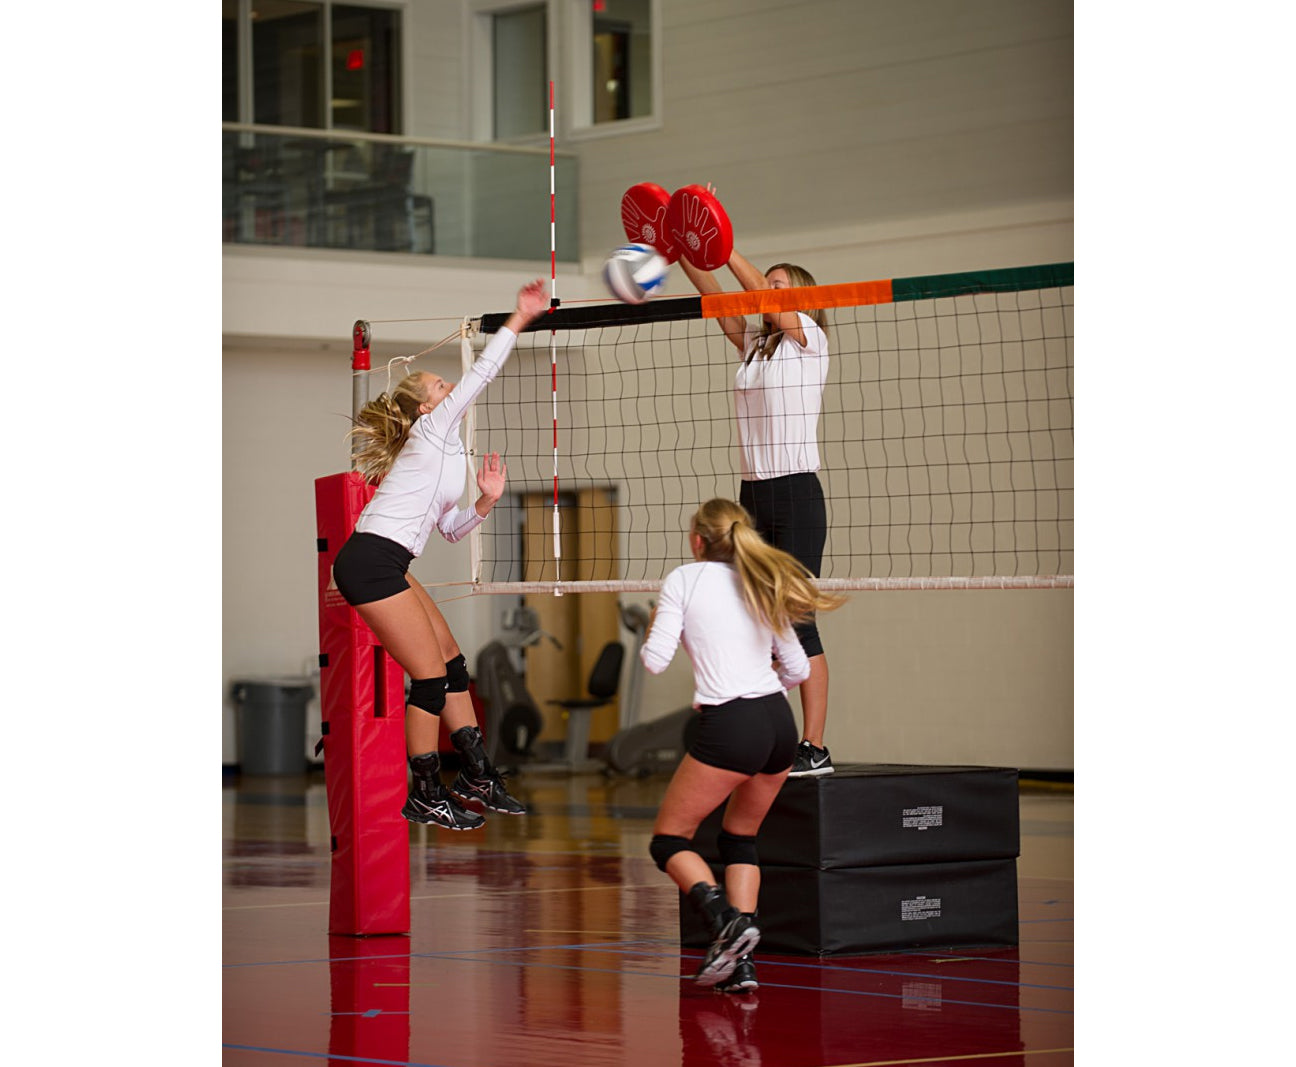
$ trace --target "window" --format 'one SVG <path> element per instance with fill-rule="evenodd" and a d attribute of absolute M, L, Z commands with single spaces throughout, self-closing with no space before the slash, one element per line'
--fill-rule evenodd
<path fill-rule="evenodd" d="M 467 76 L 472 105 L 473 136 L 480 140 L 534 139 L 548 133 L 549 83 L 553 78 L 558 135 L 595 136 L 601 133 L 622 133 L 659 127 L 661 73 L 660 0 L 469 0 L 472 17 L 472 56 Z"/>
<path fill-rule="evenodd" d="M 490 115 L 488 124 L 478 120 L 477 133 L 484 139 L 501 140 L 547 134 L 549 123 L 548 11 L 546 4 L 529 4 L 524 6 L 497 7 L 477 12 L 478 36 L 485 46 L 489 62 L 474 65 L 489 70 L 489 101 L 481 101 L 483 115 Z"/>
<path fill-rule="evenodd" d="M 592 75 L 591 93 L 593 109 L 592 120 L 595 124 L 648 116 L 652 113 L 652 25 L 650 0 L 594 0 L 592 7 L 591 59 Z"/>
<path fill-rule="evenodd" d="M 223 60 L 223 91 L 222 122 L 239 122 L 239 94 L 238 9 L 239 5 L 237 0 L 223 0 L 222 42 Z"/>
<path fill-rule="evenodd" d="M 333 80 L 331 104 L 333 128 L 393 134 L 400 132 L 403 120 L 400 111 L 400 32 L 399 13 L 389 9 L 334 5 L 331 11 Z"/>
<path fill-rule="evenodd" d="M 298 0 L 256 0 L 256 9 L 251 13 L 253 121 L 259 124 L 323 128 L 326 111 L 323 106 L 325 88 L 323 63 L 324 22 L 322 5 Z"/>
<path fill-rule="evenodd" d="M 587 136 L 602 132 L 625 132 L 639 128 L 657 128 L 659 117 L 660 77 L 660 0 L 568 0 L 567 10 L 571 23 L 572 86 L 570 96 L 574 132 Z"/>
<path fill-rule="evenodd" d="M 326 0 L 236 0 L 223 0 L 223 119 L 268 125 L 400 133 L 403 121 L 400 87 L 401 17 L 397 8 L 336 4 Z"/>

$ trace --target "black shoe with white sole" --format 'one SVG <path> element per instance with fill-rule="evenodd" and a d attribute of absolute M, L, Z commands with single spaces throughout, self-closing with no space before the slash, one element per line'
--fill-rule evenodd
<path fill-rule="evenodd" d="M 794 762 L 788 777 L 833 775 L 834 770 L 828 750 L 803 740 L 798 746 L 794 758 Z"/>
<path fill-rule="evenodd" d="M 498 772 L 486 754 L 483 735 L 477 726 L 465 726 L 452 732 L 450 738 L 461 761 L 462 769 L 449 789 L 462 802 L 476 801 L 492 812 L 521 816 L 527 812 L 526 806 L 508 793 Z"/>
<path fill-rule="evenodd" d="M 751 914 L 741 913 L 729 920 L 711 945 L 695 978 L 697 984 L 704 987 L 713 987 L 731 977 L 742 957 L 750 953 L 759 942 L 760 933 Z"/>
<path fill-rule="evenodd" d="M 489 810 L 497 813 L 515 815 L 527 814 L 526 806 L 508 793 L 499 774 L 493 771 L 479 776 L 470 774 L 465 770 L 460 772 L 450 788 L 451 793 L 463 803 L 477 801 Z"/>
<path fill-rule="evenodd" d="M 454 831 L 464 831 L 480 828 L 485 822 L 484 816 L 464 808 L 446 791 L 444 786 L 439 786 L 440 796 L 417 792 L 410 792 L 401 813 L 403 817 L 412 822 L 437 826 Z"/>
<path fill-rule="evenodd" d="M 759 987 L 754 963 L 749 955 L 744 955 L 738 961 L 733 971 L 729 977 L 721 982 L 717 982 L 713 988 L 717 992 L 739 994 L 753 992 Z"/>
<path fill-rule="evenodd" d="M 454 798 L 441 781 L 439 752 L 433 752 L 410 757 L 408 761 L 412 772 L 411 788 L 401 813 L 408 821 L 438 826 L 455 831 L 472 830 L 484 826 L 485 818 L 481 814 L 464 809 Z"/>

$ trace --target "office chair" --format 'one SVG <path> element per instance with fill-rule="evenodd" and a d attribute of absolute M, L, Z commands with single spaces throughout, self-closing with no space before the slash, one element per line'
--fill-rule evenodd
<path fill-rule="evenodd" d="M 571 770 L 585 770 L 602 765 L 588 758 L 590 720 L 593 710 L 611 703 L 617 694 L 625 649 L 620 641 L 611 641 L 604 646 L 594 664 L 587 685 L 588 697 L 561 700 L 551 700 L 546 703 L 562 707 L 567 726 L 563 761 Z"/>

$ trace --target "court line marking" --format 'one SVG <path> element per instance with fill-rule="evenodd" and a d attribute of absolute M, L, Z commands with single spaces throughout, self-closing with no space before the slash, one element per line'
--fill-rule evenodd
<path fill-rule="evenodd" d="M 383 1065 L 383 1067 L 444 1067 L 444 1065 L 424 1063 L 418 1061 L 381 1059 L 364 1056 L 358 1056 L 329 1052 L 322 1053 L 280 1048 L 276 1048 L 226 1043 L 221 1043 L 223 1049 L 295 1056 L 307 1058 L 335 1060 L 369 1064 Z"/>
<path fill-rule="evenodd" d="M 641 971 L 622 968 L 601 968 L 559 964 L 531 963 L 510 960 L 478 959 L 455 956 L 431 956 L 463 962 L 483 963 L 495 966 L 508 966 L 634 976 L 669 980 L 681 983 L 693 981 L 689 975 L 668 975 L 650 971 Z M 762 981 L 762 987 L 845 995 L 897 1000 L 914 999 L 910 994 L 829 988 Z M 988 1002 L 968 1001 L 943 997 L 937 998 L 942 1005 L 1046 1014 L 1074 1015 L 1073 1009 L 1032 1007 L 1015 1004 L 999 1004 Z M 373 984 L 393 987 L 412 988 L 444 985 L 443 979 L 439 981 L 378 983 Z"/>
<path fill-rule="evenodd" d="M 662 889 L 662 882 L 637 884 L 605 884 L 585 886 L 515 889 L 492 889 L 489 896 L 517 896 L 521 895 L 605 891 L 621 891 L 629 889 Z M 232 905 L 223 905 L 222 910 L 227 911 L 328 906 L 329 900 L 296 902 Z M 438 901 L 460 899 L 481 899 L 483 894 L 479 891 L 461 893 L 420 895 L 410 895 L 411 903 L 418 901 Z"/>
<path fill-rule="evenodd" d="M 559 944 L 538 944 L 409 953 L 409 958 L 439 958 L 555 950 L 588 950 L 643 954 L 648 948 L 659 947 L 667 950 L 657 954 L 663 958 L 672 956 L 687 959 L 702 958 L 701 948 L 681 952 L 675 938 L 655 937 L 641 937 L 616 940 Z M 1071 986 L 1052 986 L 992 979 L 971 979 L 945 974 L 898 971 L 891 968 L 882 969 L 872 965 L 852 966 L 846 964 L 846 959 L 868 961 L 869 954 L 852 957 L 825 957 L 808 963 L 786 958 L 786 954 L 766 953 L 761 959 L 771 967 L 790 967 L 864 975 L 868 974 L 895 975 L 910 977 L 931 977 L 952 981 L 968 981 L 1054 989 L 1071 989 Z M 1025 966 L 1058 966 L 1074 970 L 1074 964 L 1041 963 L 1036 961 L 1004 960 L 981 956 L 954 956 L 947 952 L 930 963 L 971 962 Z M 915 960 L 929 959 L 926 953 L 902 952 L 894 955 Z M 770 956 L 783 956 L 776 960 Z M 375 957 L 355 957 L 361 959 Z"/>
<path fill-rule="evenodd" d="M 623 940 L 616 941 L 455 950 L 429 953 L 411 952 L 408 959 L 469 958 L 504 953 L 526 953 L 556 950 L 605 952 L 641 958 L 664 959 L 702 959 L 702 951 L 698 949 L 682 953 L 673 949 L 673 943 L 660 940 Z M 910 971 L 872 966 L 851 967 L 826 965 L 822 961 L 806 962 L 777 957 L 778 953 L 762 955 L 760 962 L 767 968 L 788 968 L 864 977 L 871 976 L 913 978 L 930 978 L 941 981 L 1063 992 L 1074 992 L 1073 986 L 1007 980 L 920 971 Z M 930 963 L 1015 962 L 1009 961 L 980 960 L 974 956 L 931 959 Z M 652 951 L 663 947 L 667 951 Z"/>
<path fill-rule="evenodd" d="M 949 1063 L 1012 1057 L 1075 1052 L 1073 1047 L 1047 1049 L 1026 1049 L 1004 1052 L 942 1056 L 881 1061 L 864 1061 L 852 1064 L 840 1064 L 833 1067 L 904 1067 L 910 1065 L 933 1063 Z M 225 1041 L 221 1047 L 225 1049 L 304 1057 L 318 1059 L 333 1059 L 359 1063 L 383 1065 L 387 1067 L 439 1067 L 439 1065 L 425 1064 L 409 1060 L 402 1061 L 349 1055 L 330 1052 L 323 1053 L 229 1043 Z"/>
<path fill-rule="evenodd" d="M 834 1065 L 834 1067 L 898 1067 L 904 1065 L 954 1062 L 1058 1053 L 1075 1052 L 1073 1047 L 1041 1049 L 1026 1049 L 1014 1051 L 976 1054 L 969 1054 L 881 1061 L 864 1061 L 859 1063 Z"/>
<path fill-rule="evenodd" d="M 498 947 L 382 954 L 369 956 L 350 956 L 222 963 L 222 969 L 375 962 L 386 960 L 455 959 L 553 950 L 618 952 L 623 955 L 651 955 L 656 958 L 701 959 L 701 951 L 680 953 L 674 938 L 646 937 L 645 938 L 575 943 L 515 945 Z M 1057 990 L 1068 990 L 1074 987 L 1017 982 L 1013 983 L 987 978 L 967 978 L 946 974 L 931 974 L 845 965 L 844 958 L 826 958 L 812 962 L 784 959 L 774 960 L 767 956 L 762 960 L 772 967 L 789 967 L 850 974 L 932 978 L 945 981 L 963 981 Z M 934 964 L 965 961 L 998 964 L 1014 963 L 1020 966 L 1054 966 L 1072 969 L 1074 965 L 996 959 L 982 956 L 955 957 L 945 953 L 942 958 L 929 960 Z M 925 959 L 927 954 L 907 952 L 895 954 L 902 958 Z M 668 951 L 651 953 L 652 948 L 663 948 Z"/>

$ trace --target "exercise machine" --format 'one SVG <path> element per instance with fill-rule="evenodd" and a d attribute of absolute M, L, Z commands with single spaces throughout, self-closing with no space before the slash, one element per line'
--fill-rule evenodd
<path fill-rule="evenodd" d="M 627 696 L 621 707 L 620 731 L 607 744 L 606 757 L 609 771 L 638 777 L 672 771 L 685 754 L 691 725 L 697 717 L 691 705 L 647 722 L 639 722 L 642 693 L 643 667 L 639 653 L 648 631 L 650 619 L 648 612 L 640 605 L 620 606 L 622 624 L 633 636 L 631 669 L 627 685 Z"/>
<path fill-rule="evenodd" d="M 525 683 L 522 673 L 513 660 L 512 651 L 527 648 L 546 638 L 561 648 L 557 638 L 541 629 L 538 614 L 532 609 L 522 606 L 505 613 L 502 633 L 478 652 L 475 685 L 484 706 L 484 730 L 488 758 L 499 768 L 508 762 L 506 757 L 526 759 L 532 757 L 532 746 L 543 725 L 541 714 Z"/>

